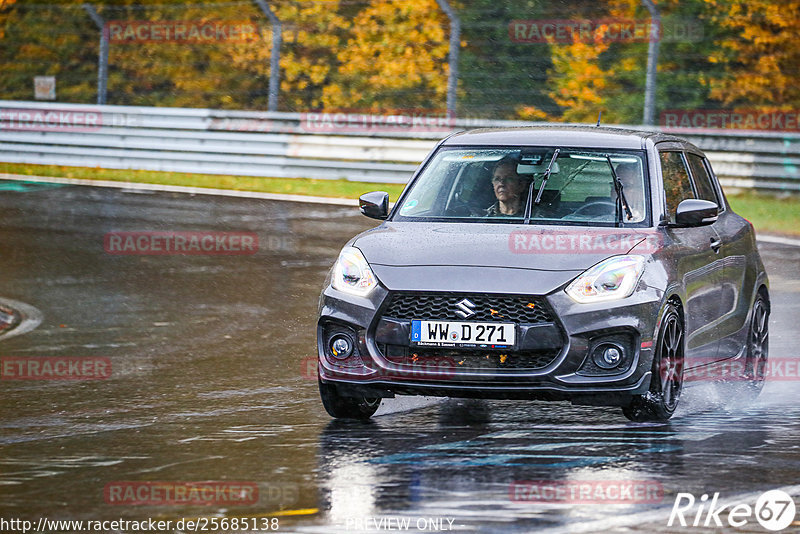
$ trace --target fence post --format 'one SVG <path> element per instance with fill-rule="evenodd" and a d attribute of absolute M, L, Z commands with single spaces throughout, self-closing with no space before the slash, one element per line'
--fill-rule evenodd
<path fill-rule="evenodd" d="M 99 15 L 93 6 L 87 3 L 82 6 L 94 22 L 100 31 L 100 46 L 98 60 L 97 105 L 106 105 L 107 93 L 108 67 L 109 46 L 108 37 L 108 33 L 105 27 L 105 22 Z"/>
<path fill-rule="evenodd" d="M 449 53 L 448 61 L 449 65 L 449 71 L 446 104 L 448 117 L 456 118 L 456 95 L 458 80 L 458 62 L 460 46 L 460 20 L 456 12 L 450 5 L 448 0 L 437 0 L 438 5 L 447 16 L 450 22 Z"/>
<path fill-rule="evenodd" d="M 279 64 L 282 39 L 282 23 L 268 5 L 265 0 L 255 0 L 256 4 L 270 21 L 272 26 L 272 41 L 270 63 L 270 71 L 268 95 L 268 111 L 277 111 L 279 87 L 280 66 Z"/>
<path fill-rule="evenodd" d="M 643 125 L 653 125 L 655 112 L 655 99 L 657 67 L 659 51 L 659 47 L 662 31 L 660 20 L 660 13 L 652 0 L 642 0 L 642 4 L 647 8 L 650 13 L 651 19 L 651 29 L 648 49 L 644 107 L 643 114 Z M 652 33 L 652 27 L 657 28 L 657 36 L 654 40 Z"/>

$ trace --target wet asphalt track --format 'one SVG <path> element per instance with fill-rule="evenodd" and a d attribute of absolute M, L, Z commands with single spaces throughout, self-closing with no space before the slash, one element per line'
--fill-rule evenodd
<path fill-rule="evenodd" d="M 281 531 L 318 532 L 359 531 L 382 519 L 410 519 L 413 532 L 418 524 L 467 531 L 639 532 L 663 530 L 677 492 L 721 492 L 721 498 L 743 498 L 752 505 L 758 492 L 781 487 L 800 497 L 800 410 L 797 379 L 769 382 L 756 405 L 736 406 L 729 385 L 700 385 L 686 391 L 678 414 L 668 425 L 630 425 L 619 411 L 534 402 L 388 401 L 369 424 L 332 421 L 323 410 L 308 370 L 314 355 L 316 302 L 326 272 L 341 245 L 352 235 L 372 225 L 353 208 L 183 194 L 1 182 L 0 193 L 0 297 L 27 303 L 41 312 L 41 323 L 24 334 L 0 340 L 0 357 L 92 356 L 110 358 L 112 378 L 95 381 L 1 381 L 0 386 L 0 517 L 66 519 L 174 519 L 221 515 L 232 517 L 279 517 Z M 121 256 L 104 253 L 103 238 L 108 231 L 255 231 L 262 246 L 253 256 Z M 256 505 L 119 505 L 106 502 L 104 486 L 119 481 L 202 481 L 250 481 L 260 488 Z M 509 489 L 514 480 L 647 480 L 663 485 L 663 501 L 648 504 L 546 504 L 511 500 Z M 797 360 L 797 325 L 800 320 L 800 248 L 763 243 L 759 245 L 772 282 L 771 357 Z M 676 533 L 710 531 L 702 528 L 673 528 Z M 744 531 L 763 532 L 753 521 Z"/>

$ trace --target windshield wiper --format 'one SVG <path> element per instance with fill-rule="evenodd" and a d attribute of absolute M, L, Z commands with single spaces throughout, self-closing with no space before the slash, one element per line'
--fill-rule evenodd
<path fill-rule="evenodd" d="M 612 163 L 609 155 L 607 153 L 606 159 L 610 167 L 614 183 L 615 190 L 617 195 L 616 204 L 616 209 L 615 218 L 617 227 L 622 221 L 622 208 L 624 208 L 628 220 L 634 219 L 628 203 L 625 197 L 622 184 L 617 175 Z"/>
<path fill-rule="evenodd" d="M 529 224 L 531 216 L 533 204 L 537 205 L 541 202 L 541 198 L 546 184 L 549 178 L 553 166 L 560 152 L 560 149 L 556 148 L 547 168 L 544 173 L 543 178 L 534 202 L 532 202 L 533 198 L 533 189 L 535 184 L 535 180 L 532 180 L 530 186 L 526 204 L 524 224 Z"/>

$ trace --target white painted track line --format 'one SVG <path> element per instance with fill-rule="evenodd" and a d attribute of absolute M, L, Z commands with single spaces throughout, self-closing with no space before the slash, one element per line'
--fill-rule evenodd
<path fill-rule="evenodd" d="M 351 206 L 358 206 L 358 201 L 355 199 L 335 198 L 273 193 L 242 191 L 185 186 L 125 182 L 68 178 L 34 176 L 0 173 L 0 179 L 24 181 L 42 183 L 54 183 L 68 185 L 78 185 L 124 189 L 211 195 L 272 200 Z"/>

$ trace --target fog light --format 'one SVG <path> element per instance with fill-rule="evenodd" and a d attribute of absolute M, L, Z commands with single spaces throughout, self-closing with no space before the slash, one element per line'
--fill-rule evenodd
<path fill-rule="evenodd" d="M 622 363 L 624 354 L 623 349 L 617 345 L 605 343 L 596 347 L 593 352 L 593 360 L 597 366 L 603 369 L 612 369 L 619 366 Z"/>
<path fill-rule="evenodd" d="M 336 335 L 330 339 L 330 349 L 333 356 L 338 359 L 346 359 L 353 353 L 353 345 L 351 341 L 347 336 L 341 335 Z"/>
<path fill-rule="evenodd" d="M 616 366 L 621 359 L 621 354 L 618 349 L 613 347 L 609 347 L 604 350 L 603 355 L 603 360 L 610 366 Z"/>

